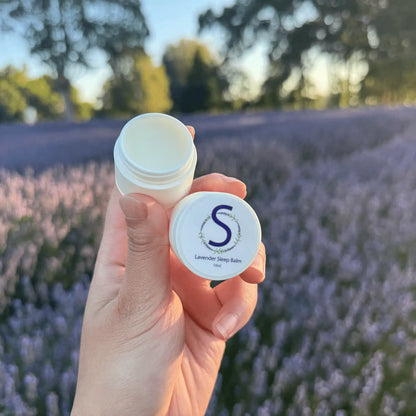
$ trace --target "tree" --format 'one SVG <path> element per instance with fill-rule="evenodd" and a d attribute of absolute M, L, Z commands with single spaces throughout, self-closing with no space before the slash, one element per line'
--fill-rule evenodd
<path fill-rule="evenodd" d="M 186 112 L 201 111 L 209 111 L 207 110 L 218 108 L 221 102 L 222 94 L 220 80 L 215 67 L 211 65 L 207 65 L 203 58 L 201 51 L 197 50 L 194 58 L 192 67 L 188 75 L 182 98 L 182 111 Z"/>
<path fill-rule="evenodd" d="M 384 104 L 391 103 L 416 102 L 416 30 L 414 22 L 416 21 L 416 8 L 413 0 L 389 1 L 373 18 L 369 34 L 372 49 L 368 57 L 369 71 L 363 83 L 362 95 L 370 104 L 380 103 Z"/>
<path fill-rule="evenodd" d="M 169 112 L 172 106 L 169 91 L 169 82 L 165 70 L 162 66 L 154 66 L 150 57 L 140 52 L 132 56 L 130 55 L 126 56 L 122 64 L 123 71 L 119 73 L 106 83 L 104 87 L 103 106 L 103 113 L 106 115 L 127 116 L 148 112 Z"/>
<path fill-rule="evenodd" d="M 20 70 L 9 66 L 0 72 L 0 121 L 23 121 L 25 110 L 30 107 L 35 108 L 37 119 L 48 119 L 56 117 L 63 112 L 63 107 L 61 99 L 57 93 L 52 90 L 50 77 L 46 76 L 32 80 L 27 74 L 26 69 Z"/>
<path fill-rule="evenodd" d="M 173 110 L 179 112 L 205 111 L 211 109 L 223 107 L 223 97 L 229 85 L 227 78 L 223 72 L 220 65 L 214 58 L 207 46 L 194 40 L 182 40 L 176 45 L 169 45 L 166 50 L 163 57 L 163 62 L 170 81 L 170 90 L 173 103 Z"/>
<path fill-rule="evenodd" d="M 0 122 L 5 121 L 14 121 L 23 119 L 23 114 L 26 107 L 26 102 L 25 98 L 19 89 L 14 85 L 10 83 L 5 79 L 0 79 Z"/>
<path fill-rule="evenodd" d="M 31 53 L 38 56 L 50 69 L 56 81 L 55 86 L 64 98 L 66 115 L 68 119 L 73 117 L 73 106 L 70 96 L 70 84 L 71 72 L 78 67 L 83 68 L 93 66 L 88 56 L 93 49 L 104 52 L 113 68 L 126 49 L 132 49 L 142 47 L 145 38 L 150 34 L 141 10 L 140 0 L 58 0 L 54 1 L 24 0 L 12 0 L 6 3 L 0 3 L 0 12 L 2 16 L 8 16 L 3 25 L 6 29 L 19 31 L 23 38 L 28 42 Z"/>
<path fill-rule="evenodd" d="M 28 76 L 26 68 L 19 70 L 11 66 L 9 66 L 0 71 L 0 121 L 24 121 L 25 117 L 25 112 L 30 108 L 35 111 L 35 120 L 47 120 L 62 117 L 64 110 L 64 104 L 62 98 L 54 89 L 55 80 L 47 75 L 37 78 L 32 78 Z M 81 102 L 78 96 L 78 91 L 73 87 L 71 87 L 71 101 L 73 104 L 76 118 L 81 120 L 90 119 L 94 110 L 91 104 Z"/>
<path fill-rule="evenodd" d="M 416 9 L 412 0 L 393 1 L 389 0 L 301 0 L 297 1 L 289 0 L 272 1 L 268 0 L 236 0 L 234 4 L 225 8 L 219 14 L 209 10 L 199 16 L 200 31 L 218 25 L 224 30 L 227 58 L 238 58 L 261 38 L 268 45 L 269 75 L 263 87 L 263 99 L 273 105 L 282 105 L 286 97 L 293 97 L 293 94 L 285 94 L 285 83 L 297 73 L 298 83 L 293 86 L 293 90 L 303 92 L 302 80 L 308 79 L 306 74 L 309 68 L 305 61 L 305 55 L 314 48 L 329 55 L 334 64 L 352 68 L 359 57 L 361 62 L 369 65 L 369 74 L 378 77 L 379 82 L 383 82 L 381 72 L 373 71 L 371 66 L 380 67 L 379 63 L 387 63 L 386 56 L 392 58 L 405 48 L 409 51 L 415 51 L 415 27 Z M 349 95 L 352 72 L 347 70 L 345 92 Z M 403 65 L 404 70 L 410 74 L 410 65 Z M 389 64 L 393 66 L 393 58 Z"/>
<path fill-rule="evenodd" d="M 95 114 L 95 110 L 94 106 L 90 103 L 86 102 L 82 102 L 79 96 L 79 91 L 73 86 L 71 86 L 70 93 L 70 99 L 73 104 L 75 117 L 78 120 L 89 120 Z"/>
<path fill-rule="evenodd" d="M 54 90 L 54 81 L 49 75 L 45 75 L 39 78 L 33 79 L 28 78 L 26 82 L 22 85 L 27 102 L 27 105 L 34 108 L 37 114 L 37 120 L 53 119 L 62 116 L 64 109 L 64 104 L 61 97 Z"/>

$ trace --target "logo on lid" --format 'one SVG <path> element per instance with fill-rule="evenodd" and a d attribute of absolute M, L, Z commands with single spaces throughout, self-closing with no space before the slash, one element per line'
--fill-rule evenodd
<path fill-rule="evenodd" d="M 238 220 L 232 212 L 234 207 L 224 204 L 216 206 L 203 222 L 200 229 L 199 237 L 203 245 L 210 250 L 218 254 L 224 253 L 229 251 L 236 247 L 241 238 L 241 228 Z"/>

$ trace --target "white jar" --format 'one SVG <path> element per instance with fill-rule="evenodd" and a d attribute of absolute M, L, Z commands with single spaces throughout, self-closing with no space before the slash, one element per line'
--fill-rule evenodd
<path fill-rule="evenodd" d="M 114 147 L 115 181 L 118 188 L 122 194 L 133 193 L 142 193 L 152 196 L 167 208 L 174 205 L 189 192 L 193 179 L 197 158 L 196 151 L 191 134 L 185 125 L 175 118 L 165 114 L 157 113 L 148 113 L 136 117 L 130 120 L 122 129 Z"/>
<path fill-rule="evenodd" d="M 244 200 L 228 193 L 214 192 L 197 192 L 182 199 L 174 208 L 171 215 L 169 235 L 171 247 L 178 258 L 187 268 L 197 275 L 210 280 L 224 280 L 237 276 L 249 267 L 257 255 L 261 239 L 261 229 L 259 221 L 253 209 Z"/>

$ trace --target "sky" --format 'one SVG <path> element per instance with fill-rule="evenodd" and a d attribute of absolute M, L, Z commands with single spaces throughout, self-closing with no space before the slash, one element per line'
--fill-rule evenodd
<path fill-rule="evenodd" d="M 223 7 L 232 4 L 234 0 L 142 0 L 142 9 L 150 30 L 150 36 L 146 42 L 145 49 L 152 58 L 155 64 L 160 64 L 165 49 L 168 44 L 176 43 L 183 38 L 198 38 L 198 15 L 207 9 L 212 8 L 216 11 L 221 11 Z M 37 58 L 30 55 L 23 39 L 19 38 L 17 34 L 1 34 L 0 43 L 0 69 L 10 64 L 20 68 L 27 64 L 29 75 L 35 77 L 40 76 L 48 71 L 47 67 Z M 81 98 L 87 101 L 95 102 L 99 96 L 103 84 L 110 74 L 110 69 L 106 64 L 103 56 L 97 54 L 95 58 L 95 68 L 84 70 L 77 74 L 71 82 L 80 90 Z M 259 44 L 256 48 L 248 53 L 244 58 L 241 65 L 247 72 L 251 79 L 253 90 L 257 90 L 260 86 L 265 75 L 267 67 L 266 57 L 264 46 Z M 221 47 L 219 30 L 212 30 L 203 34 L 199 39 L 207 43 L 214 53 L 218 53 Z"/>

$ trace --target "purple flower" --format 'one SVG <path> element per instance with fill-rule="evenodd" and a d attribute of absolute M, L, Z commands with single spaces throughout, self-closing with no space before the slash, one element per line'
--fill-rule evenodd
<path fill-rule="evenodd" d="M 216 171 L 243 179 L 247 185 L 249 200 L 261 219 L 267 252 L 267 279 L 259 288 L 258 306 L 248 325 L 228 342 L 218 379 L 207 412 L 207 416 L 285 415 L 292 416 L 366 414 L 389 415 L 412 414 L 415 393 L 416 353 L 414 314 L 416 307 L 416 164 L 416 127 L 414 109 L 381 109 L 371 111 L 306 113 L 267 113 L 223 115 L 214 121 L 202 116 L 191 116 L 187 120 L 199 130 L 198 175 Z M 24 174 L 0 169 L 0 396 L 0 412 L 16 415 L 69 415 L 75 390 L 82 318 L 108 200 L 114 182 L 112 162 L 91 162 L 85 165 L 69 167 L 56 166 L 41 172 L 28 171 Z"/>

